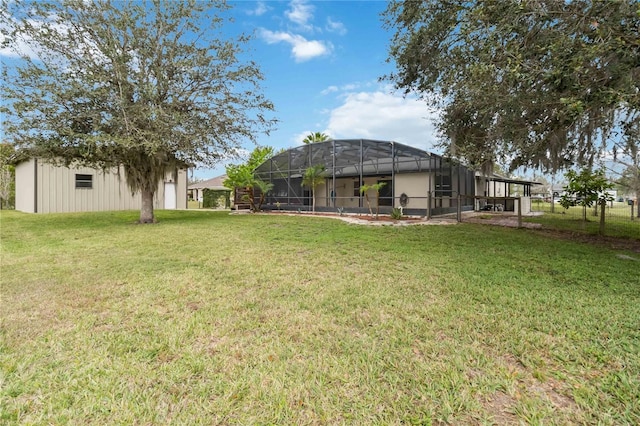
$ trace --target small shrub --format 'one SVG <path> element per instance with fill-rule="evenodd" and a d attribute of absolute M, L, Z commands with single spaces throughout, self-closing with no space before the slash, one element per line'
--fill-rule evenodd
<path fill-rule="evenodd" d="M 397 220 L 401 219 L 402 217 L 402 210 L 399 208 L 393 208 L 393 209 L 390 215 L 392 219 Z"/>

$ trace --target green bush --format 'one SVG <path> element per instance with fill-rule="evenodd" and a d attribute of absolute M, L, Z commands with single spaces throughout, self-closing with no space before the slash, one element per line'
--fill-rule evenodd
<path fill-rule="evenodd" d="M 219 190 L 203 189 L 203 208 L 218 208 L 224 206 L 224 208 L 230 208 L 230 191 L 226 190 Z"/>

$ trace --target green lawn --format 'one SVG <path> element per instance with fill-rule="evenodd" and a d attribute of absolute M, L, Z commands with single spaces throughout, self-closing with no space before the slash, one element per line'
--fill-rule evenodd
<path fill-rule="evenodd" d="M 595 215 L 595 208 L 587 208 L 587 222 L 583 221 L 583 207 L 579 206 L 573 206 L 566 210 L 556 202 L 552 211 L 550 203 L 535 201 L 532 204 L 532 211 L 544 212 L 544 215 L 526 219 L 527 221 L 541 223 L 544 227 L 560 230 L 582 232 L 590 234 L 598 234 L 600 217 Z M 631 219 L 631 208 L 628 204 L 620 202 L 614 202 L 607 205 L 605 217 L 605 235 L 609 236 L 635 239 L 640 240 L 640 218 L 635 217 L 636 211 L 634 208 L 634 220 Z"/>
<path fill-rule="evenodd" d="M 414 227 L 368 227 L 346 224 L 335 219 L 197 211 L 160 211 L 158 225 L 134 225 L 138 212 L 55 215 L 35 215 L 1 212 L 2 271 L 1 276 L 0 423 L 11 424 L 493 424 L 640 424 L 640 253 L 557 239 L 546 239 L 543 233 L 470 224 Z"/>

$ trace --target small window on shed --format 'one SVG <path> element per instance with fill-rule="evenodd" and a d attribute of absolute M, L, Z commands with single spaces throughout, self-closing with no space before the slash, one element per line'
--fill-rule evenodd
<path fill-rule="evenodd" d="M 91 189 L 92 187 L 92 180 L 93 176 L 89 174 L 76 174 L 75 177 L 75 188 L 86 188 Z"/>

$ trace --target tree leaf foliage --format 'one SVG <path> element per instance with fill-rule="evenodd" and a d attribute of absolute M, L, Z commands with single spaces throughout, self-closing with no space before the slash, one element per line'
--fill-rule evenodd
<path fill-rule="evenodd" d="M 227 4 L 219 0 L 151 1 L 68 0 L 63 2 L 51 1 L 9 2 L 2 16 L 2 27 L 8 29 L 7 42 L 21 58 L 17 66 L 3 69 L 4 128 L 8 138 L 20 149 L 28 149 L 34 156 L 103 168 L 123 166 L 131 190 L 154 191 L 165 172 L 179 165 L 212 166 L 247 141 L 255 141 L 258 133 L 269 131 L 275 121 L 268 116 L 274 107 L 260 92 L 261 73 L 255 62 L 242 60 L 242 47 L 248 42 L 248 37 L 226 38 L 221 35 Z"/>
<path fill-rule="evenodd" d="M 226 173 L 227 177 L 223 183 L 224 186 L 235 191 L 239 189 L 244 192 L 245 201 L 249 203 L 251 211 L 256 212 L 260 211 L 262 205 L 265 199 L 266 194 L 273 189 L 273 184 L 262 180 L 257 177 L 255 173 L 255 169 L 274 155 L 274 151 L 273 147 L 265 146 L 266 147 L 257 146 L 251 153 L 245 163 L 239 164 L 231 164 L 226 166 Z M 255 191 L 258 190 L 260 195 L 257 204 L 255 201 Z"/>
<path fill-rule="evenodd" d="M 511 169 L 524 166 L 555 170 L 575 164 L 591 164 L 606 143 L 612 129 L 619 129 L 636 118 L 640 105 L 640 5 L 636 0 L 604 1 L 581 0 L 568 2 L 553 0 L 519 1 L 482 1 L 430 0 L 418 2 L 408 0 L 391 2 L 384 14 L 385 26 L 395 30 L 388 59 L 396 63 L 397 71 L 385 77 L 407 93 L 417 93 L 432 105 L 443 109 L 438 128 L 448 152 L 477 165 L 495 161 L 509 164 Z"/>
<path fill-rule="evenodd" d="M 583 207 L 583 220 L 586 220 L 586 211 L 587 207 L 591 207 L 596 203 L 602 204 L 614 199 L 607 191 L 613 187 L 607 178 L 604 171 L 600 170 L 593 172 L 589 168 L 585 168 L 578 172 L 571 170 L 566 171 L 565 177 L 568 183 L 564 188 L 564 193 L 560 200 L 560 204 L 566 209 L 575 204 L 579 205 Z"/>
<path fill-rule="evenodd" d="M 321 164 L 316 164 L 305 169 L 302 177 L 301 186 L 311 189 L 312 203 L 312 211 L 315 212 L 316 199 L 315 198 L 315 191 L 317 187 L 325 182 L 325 166 Z"/>
<path fill-rule="evenodd" d="M 378 182 L 374 184 L 366 184 L 360 186 L 360 194 L 365 196 L 366 201 L 368 206 L 370 215 L 373 216 L 373 214 L 371 206 L 368 191 L 373 190 L 375 194 L 376 208 L 376 214 L 375 216 L 378 220 L 379 212 L 379 197 L 381 189 L 386 185 L 386 182 Z"/>
<path fill-rule="evenodd" d="M 327 134 L 320 132 L 312 132 L 305 136 L 306 137 L 302 140 L 304 144 L 310 144 L 319 142 L 323 142 L 329 140 L 330 138 Z"/>

